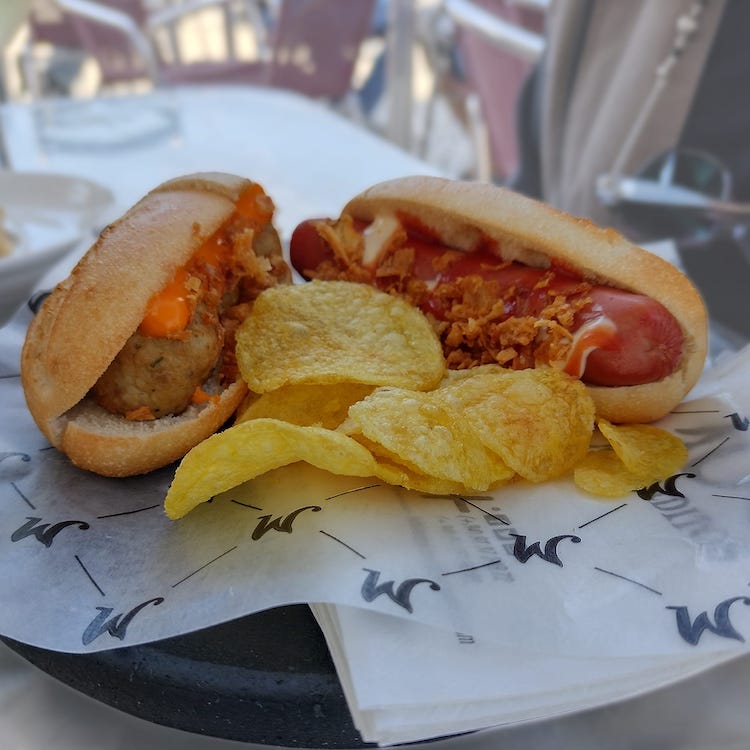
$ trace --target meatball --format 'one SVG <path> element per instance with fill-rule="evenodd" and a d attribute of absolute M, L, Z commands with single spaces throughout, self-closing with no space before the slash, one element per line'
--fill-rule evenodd
<path fill-rule="evenodd" d="M 179 414 L 189 406 L 195 391 L 210 376 L 221 356 L 223 345 L 223 331 L 217 324 L 196 312 L 187 328 L 179 338 L 156 338 L 135 332 L 93 388 L 93 396 L 99 405 L 111 412 L 136 418 L 157 418 L 171 414 Z"/>

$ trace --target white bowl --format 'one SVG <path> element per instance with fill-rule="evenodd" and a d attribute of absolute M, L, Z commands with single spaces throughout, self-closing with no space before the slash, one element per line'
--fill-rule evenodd
<path fill-rule="evenodd" d="M 68 175 L 0 170 L 0 206 L 4 213 L 3 226 L 15 242 L 11 254 L 0 257 L 0 326 L 4 324 L 16 309 L 27 299 L 37 282 L 53 264 L 85 238 L 99 223 L 104 212 L 113 203 L 113 195 L 108 189 L 90 180 Z"/>

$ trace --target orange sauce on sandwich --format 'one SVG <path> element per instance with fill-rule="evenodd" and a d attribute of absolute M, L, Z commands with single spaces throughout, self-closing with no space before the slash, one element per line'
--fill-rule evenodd
<path fill-rule="evenodd" d="M 253 182 L 240 196 L 236 205 L 236 210 L 239 215 L 257 225 L 256 228 L 260 228 L 270 221 L 272 217 L 274 208 L 272 201 L 259 184 Z"/>
<path fill-rule="evenodd" d="M 165 338 L 185 329 L 189 323 L 192 313 L 191 306 L 189 302 L 187 283 L 190 276 L 185 268 L 180 268 L 175 274 L 174 278 L 158 293 L 151 298 L 148 304 L 145 316 L 139 327 L 139 332 L 146 336 L 158 338 Z"/>
<path fill-rule="evenodd" d="M 229 260 L 231 245 L 225 238 L 225 227 L 222 227 L 203 243 L 185 266 L 177 270 L 172 280 L 149 300 L 143 320 L 138 329 L 141 334 L 155 338 L 167 338 L 175 336 L 188 327 L 192 316 L 193 310 L 191 299 L 195 292 L 190 288 L 191 268 L 208 265 L 221 269 Z M 271 220 L 274 209 L 273 203 L 260 185 L 254 183 L 242 192 L 236 204 L 235 216 L 240 216 L 257 229 L 261 228 Z"/>

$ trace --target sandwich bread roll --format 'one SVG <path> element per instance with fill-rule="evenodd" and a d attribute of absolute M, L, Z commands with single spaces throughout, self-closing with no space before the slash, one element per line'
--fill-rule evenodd
<path fill-rule="evenodd" d="M 79 467 L 107 476 L 126 476 L 148 472 L 181 458 L 190 448 L 215 431 L 233 414 L 247 392 L 234 363 L 234 332 L 256 296 L 265 288 L 291 281 L 273 221 L 273 203 L 257 183 L 226 173 L 200 173 L 172 179 L 153 189 L 119 219 L 106 228 L 70 274 L 50 294 L 29 327 L 22 352 L 21 377 L 27 404 L 41 432 Z"/>

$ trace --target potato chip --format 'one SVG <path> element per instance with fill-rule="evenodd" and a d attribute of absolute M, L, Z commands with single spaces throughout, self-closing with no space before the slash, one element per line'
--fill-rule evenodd
<path fill-rule="evenodd" d="M 349 407 L 372 392 L 375 386 L 354 383 L 319 385 L 295 385 L 287 386 L 262 394 L 251 393 L 238 413 L 236 423 L 259 418 L 273 418 L 301 426 L 318 426 L 336 430 L 346 419 Z"/>
<path fill-rule="evenodd" d="M 581 489 L 593 495 L 611 498 L 622 497 L 633 491 L 641 488 L 644 484 L 641 477 L 628 470 L 614 451 L 610 449 L 591 450 L 587 455 L 574 469 L 573 476 L 575 484 Z"/>
<path fill-rule="evenodd" d="M 441 405 L 457 414 L 462 414 L 467 424 L 484 446 L 499 455 L 503 462 L 520 476 L 532 482 L 541 482 L 567 474 L 587 453 L 594 423 L 594 405 L 581 381 L 550 368 L 515 371 L 477 368 L 476 374 L 468 374 L 444 384 L 435 393 Z"/>
<path fill-rule="evenodd" d="M 437 403 L 434 392 L 423 393 L 396 388 L 382 387 L 351 407 L 348 415 L 367 439 L 373 441 L 398 458 L 398 462 L 420 474 L 459 484 L 468 489 L 483 491 L 496 483 L 510 478 L 513 474 L 498 456 L 485 448 L 475 437 L 462 418 L 456 416 Z"/>
<path fill-rule="evenodd" d="M 299 461 L 303 461 L 333 473 L 352 476 L 376 476 L 376 461 L 366 449 L 350 437 L 334 431 L 316 427 L 292 425 L 282 421 L 270 419 L 253 419 L 231 427 L 208 438 L 196 446 L 182 459 L 165 499 L 165 511 L 168 517 L 174 519 L 180 518 L 198 505 L 221 493 L 269 471 Z"/>
<path fill-rule="evenodd" d="M 687 448 L 680 439 L 667 431 L 652 425 L 641 424 L 635 425 L 615 425 L 601 418 L 596 421 L 600 431 L 607 440 L 628 470 L 644 478 L 646 484 L 669 476 L 679 471 L 688 460 Z"/>
<path fill-rule="evenodd" d="M 391 385 L 424 391 L 438 384 L 446 368 L 439 340 L 424 314 L 402 299 L 382 292 L 368 285 L 341 281 L 312 281 L 302 285 L 280 286 L 266 290 L 257 299 L 249 316 L 239 328 L 237 338 L 237 357 L 241 374 L 252 391 L 262 393 L 292 384 L 363 383 L 375 385 Z"/>
<path fill-rule="evenodd" d="M 397 463 L 392 463 L 377 457 L 377 466 L 375 476 L 387 483 L 429 495 L 452 496 L 458 496 L 467 494 L 467 488 L 461 484 L 425 475 L 407 468 Z"/>
<path fill-rule="evenodd" d="M 592 450 L 574 471 L 574 481 L 582 489 L 593 494 L 606 497 L 620 497 L 677 473 L 689 459 L 687 449 L 681 440 L 667 431 L 652 425 L 615 425 L 601 418 L 596 421 L 600 431 L 611 447 L 604 449 Z"/>
<path fill-rule="evenodd" d="M 437 388 L 441 388 L 453 385 L 464 380 L 477 377 L 481 375 L 494 374 L 507 374 L 509 370 L 496 364 L 484 364 L 465 369 L 447 369 Z"/>
<path fill-rule="evenodd" d="M 376 476 L 391 484 L 433 495 L 460 495 L 472 491 L 464 485 L 448 480 L 436 478 L 422 473 L 415 467 L 407 465 L 400 457 L 359 433 L 353 433 L 352 437 L 370 451 L 377 463 L 377 469 Z M 504 476 L 492 485 L 489 489 L 494 489 L 508 482 L 514 475 L 508 471 L 508 476 Z"/>

